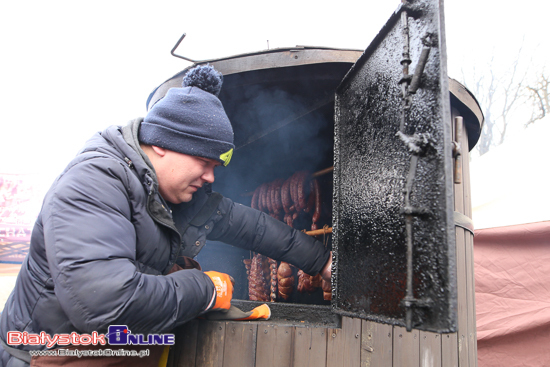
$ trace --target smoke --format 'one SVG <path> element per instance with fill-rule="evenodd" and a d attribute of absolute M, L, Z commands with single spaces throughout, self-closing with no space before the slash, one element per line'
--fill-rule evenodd
<path fill-rule="evenodd" d="M 333 158 L 333 108 L 334 91 L 314 91 L 306 84 L 297 82 L 282 88 L 278 83 L 260 83 L 243 85 L 240 77 L 236 75 L 231 78 L 226 78 L 224 88 L 220 97 L 234 128 L 236 149 L 230 165 L 216 172 L 217 178 L 213 189 L 239 202 L 249 205 L 249 197 L 243 197 L 242 193 L 251 192 L 262 183 L 291 176 L 297 170 L 308 170 L 312 172 L 331 166 Z"/>

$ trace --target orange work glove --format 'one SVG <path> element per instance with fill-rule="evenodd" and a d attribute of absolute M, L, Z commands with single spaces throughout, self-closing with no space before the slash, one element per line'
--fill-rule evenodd
<path fill-rule="evenodd" d="M 233 291 L 233 285 L 234 281 L 231 276 L 227 274 L 214 271 L 208 271 L 204 273 L 210 277 L 215 287 L 216 293 L 216 301 L 214 305 L 211 310 L 229 309 L 231 306 L 231 302 Z"/>
<path fill-rule="evenodd" d="M 237 320 L 246 320 L 269 319 L 271 315 L 271 311 L 268 305 L 267 304 L 263 304 L 259 306 L 250 311 L 250 315 L 246 317 L 234 319 Z"/>

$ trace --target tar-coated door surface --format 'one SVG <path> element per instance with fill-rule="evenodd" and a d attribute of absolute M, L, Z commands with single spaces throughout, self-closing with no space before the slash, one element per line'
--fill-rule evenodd
<path fill-rule="evenodd" d="M 442 3 L 436 0 L 420 0 L 402 3 L 378 35 L 343 80 L 336 93 L 334 162 L 333 243 L 335 258 L 332 308 L 339 314 L 425 330 L 440 332 L 455 331 L 456 324 L 455 238 L 453 216 L 452 155 L 449 99 Z"/>

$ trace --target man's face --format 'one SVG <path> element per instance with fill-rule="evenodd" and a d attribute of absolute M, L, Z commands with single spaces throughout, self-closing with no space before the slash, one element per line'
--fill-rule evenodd
<path fill-rule="evenodd" d="M 164 199 L 172 203 L 177 204 L 184 202 L 189 202 L 192 198 L 193 194 L 206 183 L 214 183 L 214 168 L 220 165 L 218 161 L 171 151 L 162 148 L 154 147 L 153 148 L 159 157 L 153 161 L 159 184 L 159 192 Z"/>

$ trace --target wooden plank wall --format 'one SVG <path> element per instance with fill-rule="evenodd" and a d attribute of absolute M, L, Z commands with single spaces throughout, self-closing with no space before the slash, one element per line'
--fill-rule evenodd
<path fill-rule="evenodd" d="M 331 328 L 281 325 L 267 321 L 261 322 L 230 322 L 194 320 L 185 325 L 176 332 L 176 344 L 171 350 L 168 367 L 279 367 L 283 366 L 308 367 L 418 367 L 422 366 L 439 367 L 477 367 L 477 341 L 475 317 L 475 291 L 473 261 L 473 234 L 457 226 L 456 231 L 457 257 L 458 333 L 440 334 L 414 330 L 407 332 L 404 328 L 357 319 L 342 317 L 342 328 Z M 469 163 L 467 135 L 463 127 L 462 146 L 462 183 L 455 185 L 455 210 L 471 218 L 471 204 L 469 180 Z"/>
<path fill-rule="evenodd" d="M 405 328 L 351 318 L 342 317 L 342 328 L 333 328 L 280 325 L 268 322 L 248 322 L 195 320 L 187 324 L 176 333 L 176 345 L 172 348 L 168 366 L 173 367 L 301 367 L 418 367 L 422 366 L 439 367 L 458 366 L 457 339 L 455 334 L 440 334 L 414 330 L 407 332 Z"/>
<path fill-rule="evenodd" d="M 450 344 L 443 350 L 457 350 L 457 355 L 449 356 L 448 365 L 453 366 L 460 366 L 477 367 L 477 343 L 475 301 L 475 283 L 473 249 L 473 233 L 460 227 L 456 227 L 456 259 L 458 306 L 458 332 L 454 336 L 448 335 L 443 341 L 445 345 Z M 460 157 L 461 167 L 461 182 L 454 185 L 455 211 L 461 213 L 470 218 L 472 217 L 472 212 L 470 182 L 468 142 L 466 127 L 462 125 L 462 134 L 459 140 L 462 148 L 462 153 Z M 455 116 L 455 111 L 453 111 L 453 125 Z M 457 342 L 457 348 L 451 348 Z"/>
<path fill-rule="evenodd" d="M 456 226 L 457 262 L 457 285 L 459 294 L 458 301 L 458 323 L 459 366 L 469 366 L 473 367 L 477 366 L 477 339 L 476 324 L 474 258 L 473 247 L 474 236 L 471 232 Z M 462 126 L 462 136 L 460 142 L 462 149 L 461 161 L 462 167 L 462 184 L 455 184 L 455 211 L 461 212 L 467 217 L 472 218 L 472 213 L 470 180 L 468 142 L 466 127 Z"/>

